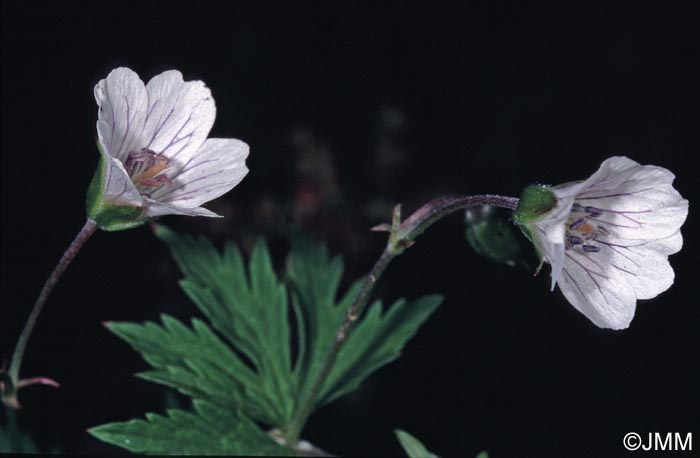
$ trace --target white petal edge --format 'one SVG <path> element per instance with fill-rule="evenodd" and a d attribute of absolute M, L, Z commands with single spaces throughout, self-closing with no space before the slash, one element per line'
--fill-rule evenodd
<path fill-rule="evenodd" d="M 169 215 L 178 215 L 195 216 L 214 217 L 221 218 L 222 216 L 203 207 L 186 208 L 161 202 L 148 198 L 144 198 L 147 206 L 146 208 L 145 217 L 151 218 Z"/>
<path fill-rule="evenodd" d="M 602 215 L 592 220 L 603 225 L 613 237 L 640 240 L 654 240 L 671 236 L 681 227 L 687 217 L 688 203 L 672 185 L 675 176 L 668 170 L 659 166 L 641 165 L 626 157 L 613 157 L 603 162 L 598 171 L 585 181 L 583 188 L 576 197 L 576 202 L 584 206 L 590 206 L 603 210 Z"/>
<path fill-rule="evenodd" d="M 601 251 L 592 255 L 603 262 L 610 266 L 610 269 L 617 269 L 631 286 L 635 293 L 637 299 L 650 299 L 667 290 L 673 284 L 675 276 L 674 271 L 668 259 L 669 255 L 678 252 L 681 248 L 683 242 L 681 232 L 677 231 L 674 235 L 657 240 L 650 241 L 644 240 L 618 240 L 607 237 L 601 237 L 597 239 Z"/>
<path fill-rule="evenodd" d="M 130 151 L 135 150 L 140 142 L 148 105 L 148 97 L 143 81 L 129 68 L 121 67 L 111 71 L 106 78 L 98 82 L 94 89 L 94 93 L 98 108 L 98 117 L 97 126 L 98 138 L 103 148 L 107 153 L 123 162 Z"/>
<path fill-rule="evenodd" d="M 153 77 L 146 86 L 148 97 L 148 109 L 140 144 L 140 148 L 148 148 L 174 161 L 185 163 L 199 150 L 209 133 L 216 117 L 216 107 L 209 88 L 201 81 L 184 81 L 181 72 L 174 70 L 170 70 Z"/>
<path fill-rule="evenodd" d="M 192 208 L 197 207 L 224 194 L 240 183 L 248 172 L 245 161 L 249 153 L 249 148 L 247 144 L 237 139 L 225 139 L 211 138 L 206 140 L 199 151 L 187 162 L 181 165 L 177 164 L 180 169 L 172 175 L 173 186 L 169 187 L 165 186 L 158 189 L 152 196 L 154 200 L 185 208 Z"/>

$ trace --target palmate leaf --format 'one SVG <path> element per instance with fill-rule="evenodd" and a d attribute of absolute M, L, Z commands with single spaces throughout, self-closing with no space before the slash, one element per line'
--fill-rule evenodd
<path fill-rule="evenodd" d="M 167 436 L 163 431 L 197 429 L 227 412 L 236 415 L 225 420 L 231 426 L 197 432 L 191 442 L 201 441 L 201 447 L 190 453 L 235 453 L 221 448 L 223 434 L 231 441 L 240 434 L 257 434 L 277 446 L 255 423 L 284 432 L 316 380 L 333 342 L 337 330 L 360 287 L 359 281 L 340 297 L 338 291 L 344 265 L 339 257 L 331 258 L 325 247 L 297 237 L 288 258 L 285 282 L 279 281 L 264 242 L 257 243 L 246 266 L 238 249 L 230 244 L 220 253 L 208 240 L 179 235 L 159 225 L 155 232 L 170 248 L 185 277 L 180 284 L 211 324 L 193 318 L 191 327 L 167 315 L 161 315 L 161 323 L 109 323 L 108 328 L 135 348 L 153 368 L 138 375 L 143 378 L 172 387 L 193 398 L 197 409 L 193 414 L 174 409 L 166 417 L 149 414 L 146 419 L 105 425 L 90 430 L 99 438 L 134 451 L 168 453 L 170 446 L 175 453 L 187 453 L 178 448 L 179 439 L 169 444 L 158 442 Z M 384 312 L 379 301 L 373 304 L 343 347 L 315 404 L 319 406 L 354 389 L 375 370 L 398 357 L 405 344 L 436 308 L 441 300 L 439 296 L 428 296 L 410 303 L 401 299 Z M 205 450 L 205 443 L 216 438 L 216 447 Z M 265 454 L 268 450 L 259 449 L 241 453 Z M 296 332 L 292 332 L 292 320 L 296 322 Z M 297 352 L 293 360 L 293 344 Z"/>
<path fill-rule="evenodd" d="M 137 453 L 192 455 L 288 455 L 289 451 L 273 441 L 252 422 L 232 409 L 227 409 L 205 401 L 194 401 L 194 412 L 188 412 L 176 409 L 168 410 L 166 416 L 148 413 L 145 420 L 138 419 L 125 422 L 112 423 L 93 428 L 88 431 L 99 439 Z"/>
<path fill-rule="evenodd" d="M 338 357 L 319 400 L 319 405 L 328 402 L 357 388 L 363 380 L 376 370 L 398 358 L 402 349 L 408 340 L 415 334 L 422 323 L 432 314 L 442 301 L 442 295 L 429 295 L 410 302 L 401 299 L 395 302 L 383 315 L 381 301 L 375 302 L 357 328 L 349 337 L 347 343 L 340 351 Z"/>
<path fill-rule="evenodd" d="M 292 419 L 294 403 L 293 383 L 290 379 L 291 367 L 291 356 L 286 287 L 277 280 L 265 243 L 260 240 L 252 252 L 247 272 L 240 252 L 233 244 L 229 244 L 221 255 L 208 240 L 178 235 L 163 226 L 158 227 L 156 234 L 168 244 L 185 277 L 181 284 L 184 290 L 217 330 L 227 339 L 232 346 L 249 360 L 254 369 L 234 367 L 233 371 L 245 373 L 244 382 L 241 386 L 251 393 L 258 392 L 263 398 L 257 403 L 267 405 L 266 411 L 248 410 L 243 407 L 248 415 L 269 425 L 285 425 Z M 242 398 L 249 393 L 241 393 Z"/>
<path fill-rule="evenodd" d="M 138 374 L 142 378 L 166 385 L 194 398 L 209 400 L 219 405 L 234 409 L 242 406 L 251 417 L 272 424 L 276 420 L 269 415 L 276 409 L 269 405 L 269 399 L 258 383 L 259 376 L 244 364 L 233 352 L 205 323 L 197 319 L 192 320 L 193 329 L 189 328 L 173 317 L 161 315 L 163 326 L 149 321 L 143 324 L 131 323 L 107 323 L 107 327 L 137 350 L 154 369 Z"/>
<path fill-rule="evenodd" d="M 292 251 L 287 261 L 287 273 L 292 289 L 292 300 L 297 317 L 300 348 L 295 371 L 299 376 L 299 396 L 304 399 L 310 390 L 336 337 L 336 332 L 361 287 L 361 281 L 357 282 L 336 302 L 343 266 L 340 256 L 331 258 L 325 246 L 319 246 L 302 236 L 296 236 L 293 241 Z M 383 315 L 381 301 L 374 303 L 341 349 L 334 365 L 317 401 L 318 407 L 358 387 L 361 382 L 374 371 L 397 358 L 405 344 L 415 333 L 420 326 L 435 310 L 442 300 L 441 296 L 433 295 L 424 297 L 410 303 L 403 300 L 396 301 Z"/>

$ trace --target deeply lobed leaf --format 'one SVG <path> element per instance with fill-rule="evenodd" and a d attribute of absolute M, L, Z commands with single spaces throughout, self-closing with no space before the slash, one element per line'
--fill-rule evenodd
<path fill-rule="evenodd" d="M 119 446 L 136 453 L 172 454 L 185 455 L 265 455 L 282 456 L 289 455 L 290 451 L 275 442 L 255 424 L 232 409 L 227 409 L 205 401 L 195 401 L 194 413 L 175 409 L 167 411 L 166 416 L 150 413 L 146 415 L 146 420 L 136 419 L 125 422 L 110 423 L 90 429 L 89 433 L 101 440 Z"/>
<path fill-rule="evenodd" d="M 163 226 L 157 226 L 156 235 L 167 243 L 184 275 L 181 286 L 213 326 L 194 318 L 190 327 L 170 316 L 161 315 L 161 323 L 109 323 L 108 328 L 135 348 L 153 368 L 138 375 L 145 379 L 169 386 L 193 398 L 196 412 L 169 410 L 167 417 L 148 413 L 146 419 L 105 425 L 90 430 L 96 437 L 136 452 L 163 453 L 239 454 L 280 453 L 276 443 L 260 430 L 254 420 L 284 432 L 316 380 L 346 313 L 360 290 L 361 281 L 357 282 L 342 295 L 338 292 L 344 265 L 340 257 L 331 257 L 326 247 L 297 236 L 287 260 L 286 283 L 278 281 L 265 242 L 259 241 L 252 252 L 247 267 L 237 247 L 229 244 L 221 253 L 207 240 L 178 235 Z M 441 296 L 428 296 L 409 303 L 401 299 L 384 311 L 379 300 L 373 304 L 345 343 L 316 402 L 320 406 L 356 388 L 374 371 L 397 358 L 406 343 L 441 302 Z M 296 337 L 296 357 L 292 360 L 292 334 Z M 297 331 L 291 331 L 290 314 L 293 310 Z M 186 438 L 187 446 L 179 440 L 169 441 L 175 435 Z"/>
<path fill-rule="evenodd" d="M 300 353 L 296 368 L 300 371 L 299 386 L 300 397 L 304 397 L 311 388 L 336 337 L 336 332 L 346 313 L 359 292 L 362 281 L 357 281 L 336 304 L 343 267 L 341 257 L 331 258 L 325 246 L 319 246 L 302 237 L 297 237 L 294 241 L 293 248 L 287 262 L 287 273 L 292 289 L 292 296 L 299 323 Z M 442 296 L 432 295 L 408 303 L 404 300 L 398 301 L 383 314 L 381 302 L 374 302 L 340 351 L 334 365 L 317 402 L 318 407 L 357 388 L 371 373 L 397 358 L 407 342 L 417 331 L 420 326 L 436 309 L 442 300 Z"/>

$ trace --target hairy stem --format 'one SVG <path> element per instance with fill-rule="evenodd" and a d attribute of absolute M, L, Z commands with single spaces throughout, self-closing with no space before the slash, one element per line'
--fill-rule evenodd
<path fill-rule="evenodd" d="M 360 291 L 348 310 L 343 321 L 337 331 L 334 342 L 310 391 L 308 396 L 295 416 L 286 435 L 288 445 L 297 442 L 304 423 L 315 407 L 324 384 L 329 376 L 336 358 L 352 327 L 367 303 L 371 292 L 386 267 L 396 254 L 387 247 L 366 277 Z"/>
<path fill-rule="evenodd" d="M 381 255 L 365 278 L 361 290 L 349 308 L 343 321 L 337 331 L 335 339 L 327 355 L 323 365 L 311 389 L 287 429 L 285 436 L 287 444 L 295 444 L 307 419 L 317 405 L 324 386 L 336 360 L 338 354 L 368 302 L 372 290 L 392 259 L 412 244 L 415 238 L 440 219 L 456 211 L 475 206 L 488 205 L 502 207 L 512 210 L 516 208 L 519 199 L 495 195 L 481 195 L 471 196 L 449 195 L 434 200 L 424 205 L 402 223 L 400 223 L 400 207 L 395 208 L 392 224 L 379 225 L 377 230 L 385 230 L 390 232 L 389 242 Z"/>
<path fill-rule="evenodd" d="M 23 330 L 19 338 L 12 357 L 8 373 L 13 383 L 16 387 L 19 381 L 19 373 L 25 349 L 39 315 L 43 307 L 51 292 L 77 253 L 90 236 L 94 233 L 97 228 L 97 224 L 88 219 L 83 227 L 65 252 L 45 283 L 40 293 L 26 322 Z"/>

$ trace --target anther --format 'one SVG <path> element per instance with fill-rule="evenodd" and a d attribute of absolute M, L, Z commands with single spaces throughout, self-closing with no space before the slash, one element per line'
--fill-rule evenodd
<path fill-rule="evenodd" d="M 600 250 L 600 248 L 596 246 L 590 245 L 583 245 L 582 248 L 585 252 L 599 252 Z"/>
<path fill-rule="evenodd" d="M 585 218 L 580 218 L 578 219 L 569 225 L 569 229 L 574 230 L 578 229 L 580 227 L 584 224 L 585 224 L 586 220 Z"/>
<path fill-rule="evenodd" d="M 576 236 L 569 236 L 568 241 L 573 245 L 580 245 L 584 243 L 583 239 L 580 238 Z"/>
<path fill-rule="evenodd" d="M 584 209 L 586 213 L 587 213 L 592 217 L 598 217 L 602 215 L 603 214 L 603 210 L 590 206 L 586 206 Z"/>

